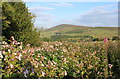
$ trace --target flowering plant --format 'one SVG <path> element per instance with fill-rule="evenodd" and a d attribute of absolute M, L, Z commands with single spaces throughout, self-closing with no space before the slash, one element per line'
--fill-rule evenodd
<path fill-rule="evenodd" d="M 104 45 L 103 46 L 103 41 L 102 43 L 94 42 L 84 42 L 78 43 L 80 42 L 73 43 L 65 41 L 63 42 L 57 42 L 59 41 L 53 42 L 43 42 L 41 45 L 41 46 L 34 48 L 30 47 L 30 44 L 29 44 L 24 48 L 22 48 L 22 42 L 19 42 L 15 41 L 14 37 L 11 37 L 11 43 L 9 44 L 4 41 L 2 43 L 2 53 L 0 56 L 2 59 L 2 77 L 6 78 L 10 77 L 14 78 L 23 77 L 29 78 L 34 77 L 38 78 L 41 77 L 59 77 L 61 78 L 67 76 L 77 77 L 88 78 L 92 78 L 107 77 L 110 75 L 112 75 L 112 71 L 108 69 L 109 66 L 112 70 L 113 65 L 108 63 L 108 54 L 106 49 Z"/>

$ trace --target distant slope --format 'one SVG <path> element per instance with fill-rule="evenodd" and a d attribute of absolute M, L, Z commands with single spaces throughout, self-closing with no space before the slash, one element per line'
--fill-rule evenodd
<path fill-rule="evenodd" d="M 71 25 L 65 24 L 61 24 L 63 25 L 59 25 L 46 30 L 44 31 L 49 32 L 63 32 L 61 33 L 66 32 L 73 32 L 82 31 L 88 29 L 92 28 L 91 27 L 83 26 Z"/>
<path fill-rule="evenodd" d="M 63 24 L 61 25 L 60 25 L 47 29 L 42 33 L 42 37 L 51 37 L 52 35 L 56 35 L 56 33 L 61 33 L 62 35 L 75 36 L 90 36 L 100 38 L 109 37 L 107 38 L 112 38 L 113 36 L 117 36 L 118 34 L 118 28 L 116 27 L 93 27 L 83 26 L 73 25 Z"/>

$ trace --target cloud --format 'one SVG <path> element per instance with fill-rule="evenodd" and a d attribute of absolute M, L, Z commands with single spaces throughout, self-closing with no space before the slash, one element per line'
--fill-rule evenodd
<path fill-rule="evenodd" d="M 69 7 L 74 6 L 72 4 L 68 3 L 59 3 L 55 4 L 51 4 L 51 5 L 58 6 Z"/>
<path fill-rule="evenodd" d="M 36 19 L 35 17 L 35 21 L 34 25 L 35 23 L 35 27 L 41 27 L 42 25 L 40 24 L 47 24 L 47 22 L 51 22 L 54 18 L 54 15 L 48 13 L 45 11 L 50 11 L 54 9 L 55 8 L 45 7 L 32 7 L 27 9 L 31 10 L 29 11 L 32 12 L 34 15 L 35 13 Z"/>
<path fill-rule="evenodd" d="M 46 12 L 46 11 L 50 11 L 54 9 L 55 8 L 45 7 L 32 7 L 28 9 L 31 11 L 34 15 L 35 13 L 36 18 L 35 19 L 35 26 L 37 26 L 41 24 L 39 23 L 44 23 L 49 21 L 49 22 L 53 19 L 50 19 L 55 17 L 53 15 Z"/>
<path fill-rule="evenodd" d="M 29 10 L 34 11 L 44 11 L 49 10 L 53 10 L 55 8 L 43 7 L 32 7 L 30 8 L 29 9 Z"/>
<path fill-rule="evenodd" d="M 80 15 L 79 18 L 74 19 L 74 22 L 84 25 L 91 26 L 112 26 L 110 27 L 118 26 L 118 22 L 117 24 L 118 20 L 118 18 L 117 14 L 118 14 L 117 10 L 114 8 L 111 10 L 110 8 L 114 6 L 109 6 L 111 5 L 107 6 L 102 6 L 96 7 L 89 11 L 85 14 L 84 15 Z"/>
<path fill-rule="evenodd" d="M 52 19 L 53 17 L 54 19 L 54 16 L 50 14 L 44 13 L 38 13 L 36 19 L 36 23 L 37 21 L 44 22 L 48 22 L 49 20 L 49 23 Z"/>

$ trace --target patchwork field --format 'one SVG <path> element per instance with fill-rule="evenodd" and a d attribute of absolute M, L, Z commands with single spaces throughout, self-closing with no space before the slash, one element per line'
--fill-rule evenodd
<path fill-rule="evenodd" d="M 107 38 L 111 39 L 115 36 L 118 36 L 118 27 L 91 27 L 83 26 L 71 25 L 63 24 L 61 25 L 60 25 L 53 27 L 41 32 L 41 37 L 43 38 L 47 38 L 51 40 L 63 40 L 78 41 L 82 40 L 85 41 L 91 41 L 97 38 L 100 40 L 104 40 L 102 39 Z"/>

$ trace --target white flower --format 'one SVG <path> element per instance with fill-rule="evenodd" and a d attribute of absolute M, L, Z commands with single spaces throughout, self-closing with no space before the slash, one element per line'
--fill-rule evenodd
<path fill-rule="evenodd" d="M 14 67 L 10 62 L 10 68 L 14 68 Z"/>
<path fill-rule="evenodd" d="M 20 46 L 19 47 L 22 51 L 22 46 Z"/>
<path fill-rule="evenodd" d="M 63 52 L 67 52 L 67 50 L 65 49 L 63 49 Z"/>
<path fill-rule="evenodd" d="M 18 59 L 21 60 L 22 54 L 20 52 Z"/>
<path fill-rule="evenodd" d="M 30 72 L 26 69 L 27 70 L 23 72 L 25 77 L 27 78 L 27 74 Z"/>
<path fill-rule="evenodd" d="M 0 50 L 0 58 L 3 58 L 3 56 Z"/>
<path fill-rule="evenodd" d="M 54 65 L 57 64 L 56 62 L 52 61 L 52 62 Z"/>
<path fill-rule="evenodd" d="M 45 74 L 42 70 L 42 75 L 44 78 Z"/>
<path fill-rule="evenodd" d="M 8 50 L 9 54 L 11 52 L 9 48 Z"/>
<path fill-rule="evenodd" d="M 109 68 L 111 69 L 113 65 L 112 64 L 108 64 Z"/>
<path fill-rule="evenodd" d="M 66 70 L 64 73 L 65 77 L 67 74 Z"/>
<path fill-rule="evenodd" d="M 51 45 L 49 46 L 52 48 L 55 46 Z"/>
<path fill-rule="evenodd" d="M 43 62 L 41 65 L 42 66 L 44 66 Z"/>

